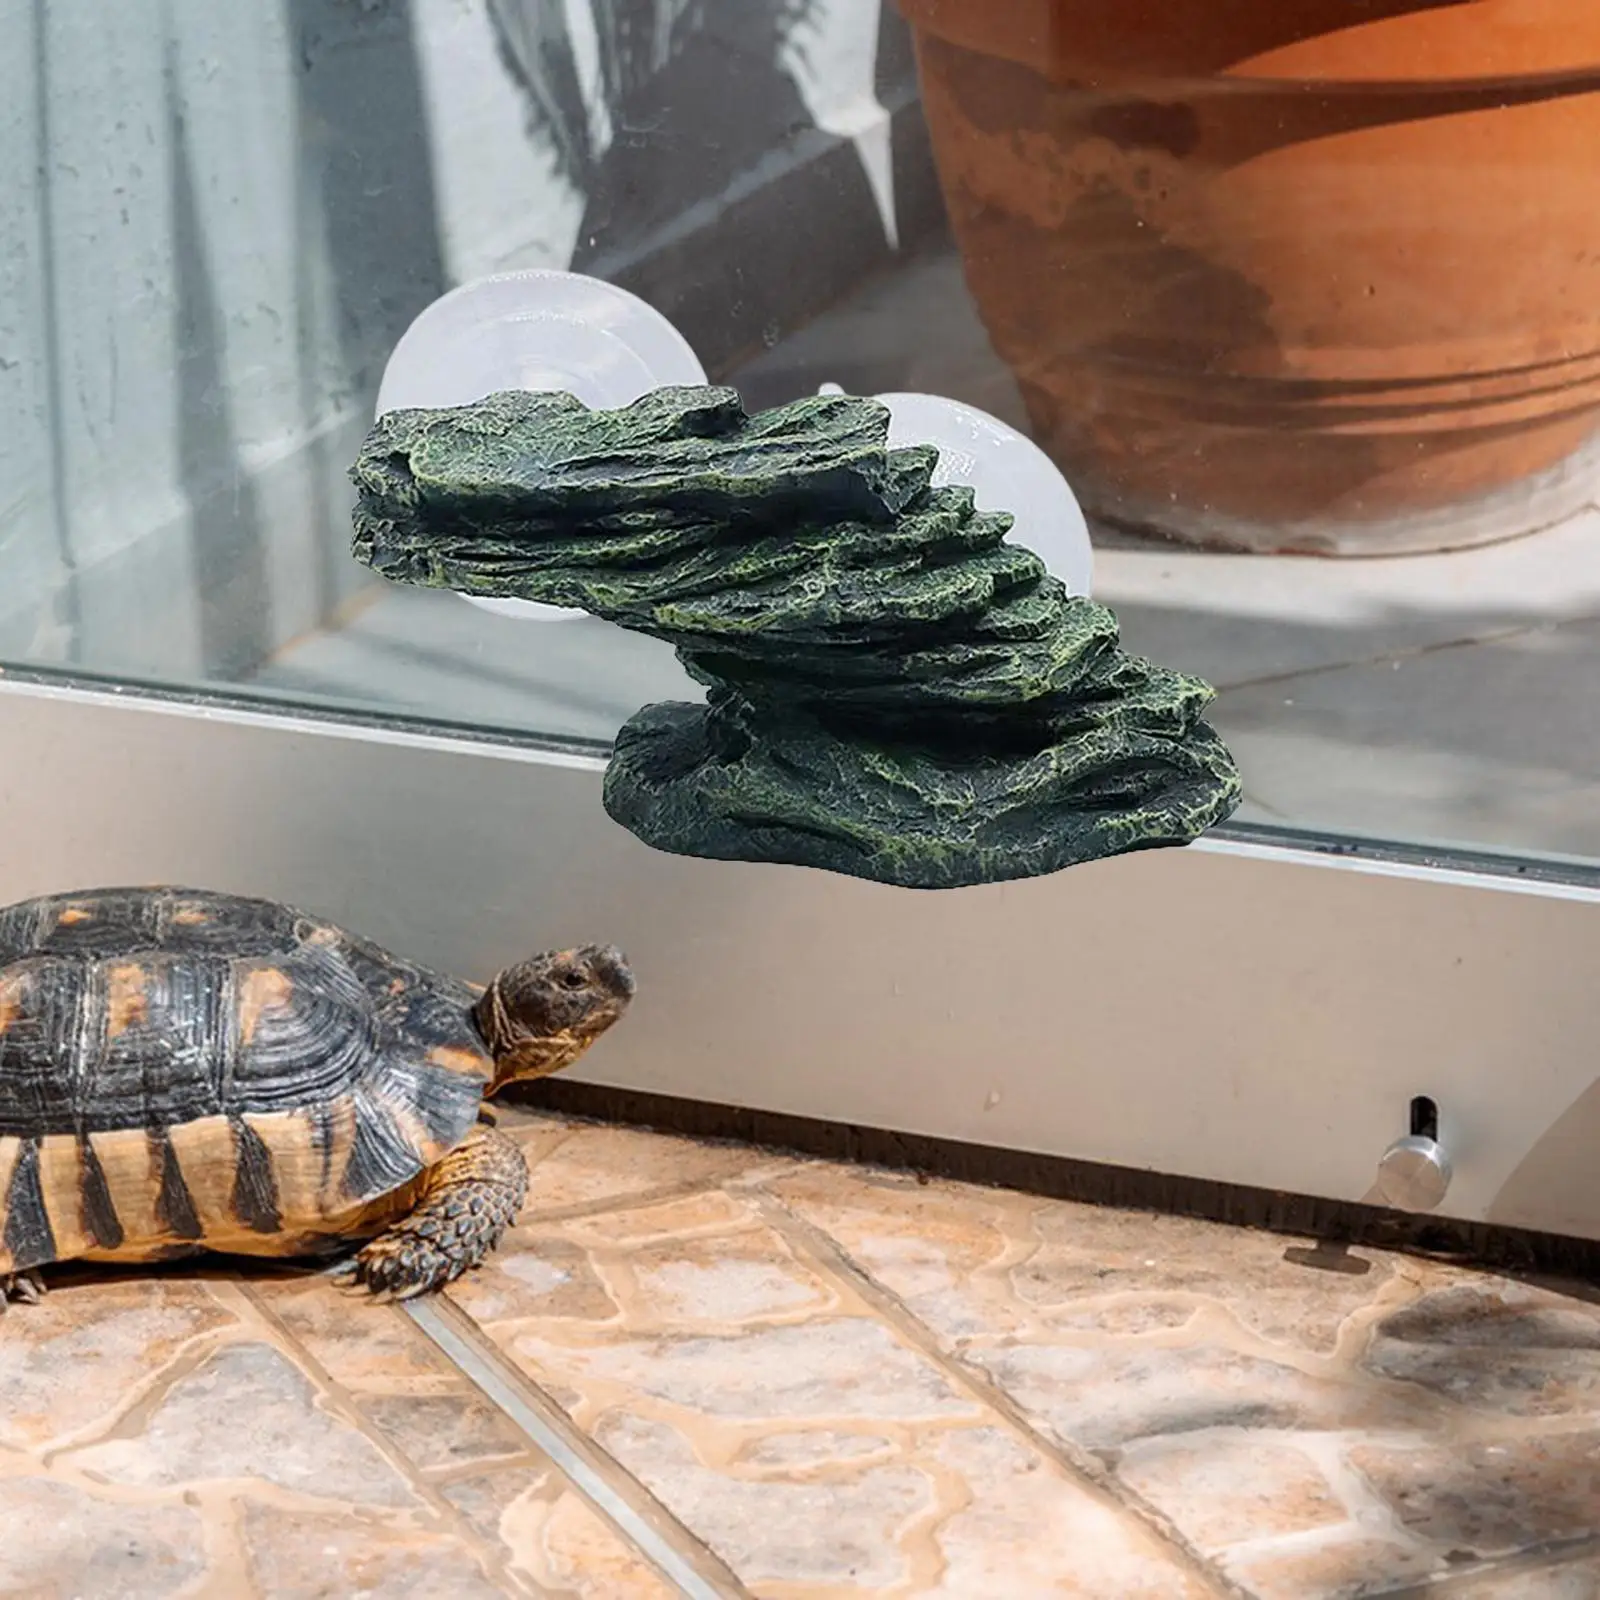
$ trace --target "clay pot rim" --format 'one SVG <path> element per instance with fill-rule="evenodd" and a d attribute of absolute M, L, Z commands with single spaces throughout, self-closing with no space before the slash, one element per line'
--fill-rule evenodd
<path fill-rule="evenodd" d="M 1481 91 L 1486 84 L 1527 93 L 1543 91 L 1600 91 L 1600 62 L 1523 73 L 1487 72 L 1466 77 L 1419 74 L 1410 77 L 1291 74 L 1253 70 L 1248 60 L 1218 70 L 1189 75 L 1164 71 L 1158 77 L 1167 91 L 1198 90 L 1213 94 L 1236 87 L 1239 92 L 1275 91 L 1294 93 L 1352 94 L 1367 97 L 1389 93 L 1414 95 L 1420 88 L 1441 93 Z M 1074 83 L 1088 90 L 1114 90 L 1136 83 L 1148 89 L 1152 75 L 1147 68 L 1120 69 L 1102 64 L 1075 63 L 1070 71 L 1040 60 L 1040 50 L 1019 48 L 1015 42 L 1022 29 L 1002 23 L 996 12 L 960 12 L 959 23 L 940 0 L 893 0 L 914 32 L 935 38 L 953 47 L 1020 65 L 1053 83 Z M 1011 4 L 1014 0 L 997 0 L 997 4 Z"/>

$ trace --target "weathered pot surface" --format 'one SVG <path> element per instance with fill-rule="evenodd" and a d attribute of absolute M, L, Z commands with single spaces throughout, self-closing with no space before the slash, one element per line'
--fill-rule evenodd
<path fill-rule="evenodd" d="M 996 347 L 1018 377 L 1037 433 L 1087 508 L 1103 518 L 1196 542 L 1243 549 L 1362 554 L 1453 548 L 1545 527 L 1595 498 L 1600 431 L 1600 4 L 1573 0 L 1125 0 L 898 0 L 916 30 L 926 112 L 967 278 Z"/>

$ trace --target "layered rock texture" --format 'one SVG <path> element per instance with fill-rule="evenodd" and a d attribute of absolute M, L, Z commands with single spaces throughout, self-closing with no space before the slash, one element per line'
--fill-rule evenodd
<path fill-rule="evenodd" d="M 1231 754 L 1202 717 L 1210 686 L 1122 652 L 1113 613 L 1065 590 L 1033 552 L 1007 541 L 1009 515 L 977 510 L 969 489 L 931 486 L 937 450 L 887 446 L 888 410 L 871 399 L 822 395 L 749 416 L 731 388 L 659 389 L 620 411 L 592 411 L 567 394 L 500 393 L 467 407 L 392 412 L 377 420 L 356 462 L 355 555 L 388 579 L 577 608 L 673 644 L 707 702 L 647 705 L 620 730 L 603 789 L 607 813 L 651 846 L 690 856 L 805 865 L 906 887 L 945 888 L 1033 876 L 1126 851 L 1187 842 L 1232 812 L 1241 788 Z"/>

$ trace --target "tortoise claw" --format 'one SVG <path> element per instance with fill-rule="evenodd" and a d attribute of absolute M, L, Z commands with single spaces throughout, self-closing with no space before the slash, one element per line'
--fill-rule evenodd
<path fill-rule="evenodd" d="M 47 1291 L 44 1281 L 33 1271 L 0 1275 L 0 1313 L 4 1312 L 8 1304 L 13 1301 L 31 1305 L 37 1305 Z"/>
<path fill-rule="evenodd" d="M 399 1298 L 391 1289 L 375 1281 L 369 1272 L 367 1263 L 359 1253 L 332 1265 L 323 1274 L 342 1290 L 362 1291 L 363 1297 L 378 1302 L 386 1302 Z"/>

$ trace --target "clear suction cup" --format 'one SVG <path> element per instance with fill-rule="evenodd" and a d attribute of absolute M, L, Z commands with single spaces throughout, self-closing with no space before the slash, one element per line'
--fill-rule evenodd
<path fill-rule="evenodd" d="M 706 384 L 706 373 L 688 343 L 666 318 L 626 290 L 584 275 L 549 269 L 530 269 L 485 277 L 454 289 L 427 307 L 412 323 L 391 354 L 379 390 L 376 412 L 469 404 L 489 394 L 509 390 L 568 391 L 593 408 L 623 407 L 658 387 Z M 462 597 L 488 612 L 534 620 L 567 620 L 585 617 L 583 611 L 520 600 Z"/>
<path fill-rule="evenodd" d="M 890 409 L 889 442 L 897 447 L 921 443 L 936 445 L 941 455 L 933 477 L 934 485 L 970 485 L 980 509 L 1009 511 L 1016 518 L 1011 539 L 1035 551 L 1071 594 L 1087 598 L 1092 590 L 1093 552 L 1085 516 L 1060 470 L 1036 444 L 992 415 L 963 402 L 935 395 L 912 392 L 889 392 L 874 397 Z M 819 392 L 842 393 L 838 385 L 824 384 Z"/>

